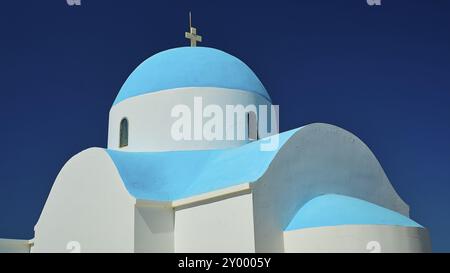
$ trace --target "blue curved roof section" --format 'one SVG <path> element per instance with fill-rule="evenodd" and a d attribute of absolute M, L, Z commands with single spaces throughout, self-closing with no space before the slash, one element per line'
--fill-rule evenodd
<path fill-rule="evenodd" d="M 285 231 L 316 227 L 344 225 L 391 225 L 411 227 L 422 227 L 422 226 L 404 215 L 377 205 L 363 200 L 347 196 L 332 194 L 327 194 L 312 199 L 308 202 L 299 210 L 285 229 Z"/>
<path fill-rule="evenodd" d="M 253 182 L 262 176 L 279 150 L 293 134 L 302 128 L 299 128 L 279 134 L 279 144 L 278 149 L 271 151 L 260 151 L 261 144 L 266 143 L 267 139 L 262 139 L 236 148 L 220 150 L 183 151 L 163 152 L 124 152 L 112 150 L 106 150 L 116 166 L 127 190 L 137 199 L 160 201 L 171 201 L 196 195 L 248 182 Z"/>
<path fill-rule="evenodd" d="M 128 98 L 148 93 L 169 89 L 185 87 L 215 87 L 235 89 L 256 93 L 271 101 L 270 97 L 262 83 L 251 69 L 243 62 L 237 58 L 227 53 L 216 49 L 205 47 L 180 47 L 160 52 L 147 59 L 136 68 L 130 75 L 123 85 L 114 102 L 114 105 Z"/>

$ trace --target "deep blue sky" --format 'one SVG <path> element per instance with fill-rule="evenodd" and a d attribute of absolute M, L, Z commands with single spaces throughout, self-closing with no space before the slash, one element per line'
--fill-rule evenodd
<path fill-rule="evenodd" d="M 3 1 L 0 6 L 0 72 L 1 112 L 2 121 L 0 139 L 2 144 L 0 170 L 0 237 L 33 238 L 33 229 L 55 178 L 64 163 L 75 153 L 92 146 L 106 147 L 108 112 L 118 91 L 127 77 L 140 62 L 159 51 L 188 44 L 184 37 L 188 22 L 187 11 L 192 10 L 194 24 L 204 39 L 202 45 L 221 49 L 242 59 L 255 71 L 268 90 L 274 103 L 280 105 L 280 119 L 282 131 L 314 122 L 327 122 L 343 127 L 360 137 L 374 152 L 398 193 L 411 206 L 411 217 L 430 229 L 434 251 L 450 251 L 450 0 L 383 0 L 380 7 L 367 6 L 366 0 L 254 1 L 167 1 L 138 1 L 82 0 L 81 7 L 69 7 L 64 0 Z"/>

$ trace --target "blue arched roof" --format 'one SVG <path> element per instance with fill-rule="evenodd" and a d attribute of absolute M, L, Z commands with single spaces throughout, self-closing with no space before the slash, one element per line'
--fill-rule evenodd
<path fill-rule="evenodd" d="M 128 98 L 148 93 L 169 89 L 184 87 L 215 87 L 235 89 L 256 93 L 264 97 L 270 101 L 271 99 L 263 85 L 258 78 L 247 65 L 237 58 L 227 53 L 216 49 L 205 47 L 181 47 L 163 51 L 152 56 L 139 65 L 130 75 L 121 88 L 114 102 L 116 104 Z"/>
<path fill-rule="evenodd" d="M 307 228 L 327 226 L 346 225 L 392 225 L 416 227 L 423 227 L 404 215 L 377 205 L 357 198 L 335 194 L 327 194 L 312 199 L 303 206 L 296 214 L 286 228 L 285 231 Z"/>
<path fill-rule="evenodd" d="M 279 144 L 278 149 L 271 151 L 262 151 L 260 144 L 267 143 L 267 139 L 262 139 L 236 148 L 219 150 L 178 151 L 166 152 L 126 152 L 111 150 L 107 150 L 117 169 L 129 193 L 138 199 L 161 201 L 171 201 L 237 185 L 248 182 L 253 182 L 262 176 L 279 150 L 294 133 L 302 128 L 298 128 L 279 134 Z"/>

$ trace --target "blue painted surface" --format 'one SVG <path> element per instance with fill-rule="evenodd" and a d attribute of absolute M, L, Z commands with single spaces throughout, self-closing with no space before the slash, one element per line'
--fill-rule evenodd
<path fill-rule="evenodd" d="M 130 75 L 123 85 L 114 102 L 116 104 L 128 98 L 144 94 L 168 89 L 184 87 L 215 87 L 235 89 L 256 93 L 271 101 L 270 97 L 261 82 L 249 67 L 239 59 L 227 53 L 216 49 L 205 47 L 180 47 L 160 52 L 152 56 L 139 65 Z"/>
<path fill-rule="evenodd" d="M 219 150 L 184 151 L 162 152 L 125 152 L 110 150 L 106 150 L 116 166 L 127 189 L 132 195 L 138 199 L 164 201 L 170 201 L 216 190 L 248 182 L 253 182 L 262 176 L 279 150 L 293 134 L 301 128 L 298 128 L 279 134 L 279 149 L 272 151 L 260 151 L 260 144 L 268 142 L 265 138 L 236 148 Z"/>
<path fill-rule="evenodd" d="M 392 225 L 412 227 L 423 227 L 409 218 L 396 212 L 374 204 L 363 200 L 347 196 L 332 194 L 327 194 L 315 198 L 306 203 L 296 214 L 285 230 L 287 231 L 305 228 L 328 226 L 361 224 L 378 225 Z"/>

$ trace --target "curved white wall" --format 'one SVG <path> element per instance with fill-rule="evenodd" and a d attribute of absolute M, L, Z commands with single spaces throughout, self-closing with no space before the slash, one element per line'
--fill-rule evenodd
<path fill-rule="evenodd" d="M 285 252 L 316 252 L 331 253 L 335 252 L 368 253 L 384 253 L 401 252 L 399 253 L 431 252 L 431 246 L 429 236 L 427 230 L 423 228 L 382 225 L 343 225 L 341 226 L 332 226 L 301 229 L 284 232 L 284 248 Z"/>
<path fill-rule="evenodd" d="M 67 248 L 69 242 L 74 241 L 79 242 L 82 252 L 134 252 L 134 221 L 135 213 L 134 209 L 135 199 L 129 195 L 123 184 L 114 164 L 104 149 L 96 148 L 90 148 L 74 156 L 67 162 L 58 175 L 49 195 L 39 219 L 35 227 L 35 239 L 31 252 L 70 252 Z"/>
<path fill-rule="evenodd" d="M 358 198 L 379 205 L 407 216 L 409 215 L 409 207 L 397 194 L 389 181 L 377 159 L 366 145 L 354 135 L 343 129 L 329 124 L 316 123 L 305 126 L 295 133 L 281 149 L 259 182 L 254 184 L 255 235 L 257 252 L 281 252 L 283 248 L 282 235 L 284 229 L 298 210 L 308 201 L 322 194 L 335 193 Z"/>
<path fill-rule="evenodd" d="M 110 111 L 109 120 L 108 145 L 109 149 L 128 151 L 160 151 L 193 150 L 219 149 L 235 147 L 247 143 L 248 140 L 235 141 L 219 140 L 214 140 L 210 141 L 204 140 L 178 141 L 174 140 L 171 134 L 171 129 L 173 124 L 178 118 L 171 116 L 171 112 L 174 106 L 179 105 L 187 105 L 191 110 L 191 114 L 194 115 L 194 97 L 202 97 L 203 108 L 211 104 L 217 105 L 223 110 L 225 118 L 226 105 L 271 105 L 268 101 L 260 95 L 244 91 L 223 88 L 201 87 L 193 87 L 191 88 L 180 88 L 160 91 L 129 98 L 113 106 Z M 129 123 L 128 147 L 119 148 L 119 142 L 120 122 L 123 118 L 127 118 Z M 204 122 L 210 119 L 205 117 Z"/>

